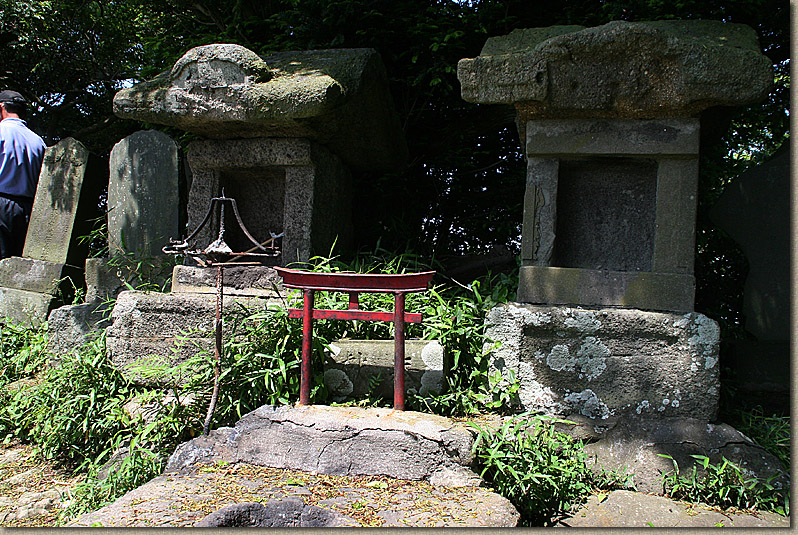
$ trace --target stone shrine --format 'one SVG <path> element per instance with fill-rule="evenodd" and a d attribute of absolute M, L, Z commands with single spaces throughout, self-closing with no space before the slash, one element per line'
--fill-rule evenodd
<path fill-rule="evenodd" d="M 173 126 L 201 137 L 187 145 L 186 157 L 189 179 L 186 227 L 166 238 L 181 239 L 198 228 L 209 213 L 209 219 L 192 241 L 191 249 L 202 249 L 216 239 L 220 224 L 218 212 L 208 212 L 211 199 L 223 195 L 235 199 L 243 224 L 260 243 L 281 235 L 279 253 L 272 261 L 275 266 L 307 261 L 311 256 L 350 248 L 352 235 L 351 212 L 352 172 L 380 172 L 404 165 L 408 152 L 388 89 L 386 73 L 378 54 L 372 49 L 351 49 L 283 52 L 261 57 L 239 45 L 217 44 L 192 48 L 170 70 L 116 94 L 113 111 L 120 117 Z M 129 291 L 120 293 L 107 334 L 107 345 L 112 363 L 127 371 L 143 357 L 157 356 L 177 365 L 199 348 L 208 349 L 213 345 L 216 270 L 186 264 L 173 270 L 171 293 L 157 296 Z M 224 312 L 242 317 L 259 310 L 282 296 L 282 286 L 272 266 L 230 267 L 224 269 Z M 252 247 L 231 213 L 225 213 L 225 241 L 233 251 L 242 252 Z M 346 395 L 346 374 L 337 369 L 326 374 L 342 385 L 340 396 Z M 185 341 L 178 352 L 172 351 L 179 337 Z"/>
<path fill-rule="evenodd" d="M 6 316 L 17 322 L 37 325 L 45 320 L 51 309 L 68 301 L 75 290 L 84 287 L 83 260 L 86 256 L 88 246 L 79 242 L 78 238 L 89 233 L 104 179 L 99 163 L 80 142 L 70 137 L 46 149 L 22 256 L 0 260 L 0 318 Z"/>
<path fill-rule="evenodd" d="M 403 164 L 407 156 L 406 144 L 387 89 L 387 76 L 378 54 L 372 49 L 353 49 L 283 52 L 261 58 L 245 47 L 229 44 L 213 44 L 192 49 L 176 62 L 172 69 L 147 82 L 119 92 L 113 102 L 117 116 L 173 126 L 206 138 L 189 144 L 186 158 L 192 178 L 188 199 L 188 229 L 196 229 L 207 212 L 210 199 L 222 193 L 237 200 L 244 221 L 260 241 L 283 233 L 282 249 L 285 256 L 278 258 L 278 264 L 307 261 L 312 254 L 327 254 L 337 237 L 337 247 L 345 249 L 351 244 L 351 170 L 384 171 Z M 211 220 L 197 240 L 205 247 L 219 222 Z M 250 245 L 232 236 L 232 250 Z"/>
<path fill-rule="evenodd" d="M 518 301 L 493 310 L 488 317 L 488 335 L 504 343 L 492 356 L 492 367 L 520 380 L 520 399 L 524 407 L 562 415 L 577 413 L 602 420 L 626 414 L 715 418 L 718 400 L 718 326 L 713 320 L 693 312 L 695 283 L 693 273 L 700 123 L 700 112 L 710 107 L 746 105 L 765 98 L 772 82 L 771 61 L 760 53 L 755 33 L 748 26 L 711 21 L 666 21 L 634 23 L 615 21 L 599 27 L 563 26 L 515 30 L 508 35 L 488 39 L 479 57 L 461 60 L 457 66 L 464 99 L 473 103 L 514 105 L 527 164 Z"/>

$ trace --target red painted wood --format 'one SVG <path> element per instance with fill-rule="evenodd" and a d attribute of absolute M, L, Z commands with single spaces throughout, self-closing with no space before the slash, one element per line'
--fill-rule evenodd
<path fill-rule="evenodd" d="M 295 270 L 279 267 L 274 268 L 283 279 L 283 285 L 289 288 L 308 289 L 330 291 L 383 292 L 409 292 L 424 291 L 434 275 L 435 271 L 406 274 L 373 274 L 351 273 L 321 273 Z"/>
<path fill-rule="evenodd" d="M 404 310 L 405 308 L 405 294 L 398 292 L 395 296 L 394 325 L 395 327 L 395 350 L 394 373 L 394 408 L 397 410 L 404 410 L 405 402 L 405 342 L 404 344 L 405 332 Z"/>
<path fill-rule="evenodd" d="M 365 310 L 338 310 L 314 309 L 312 315 L 313 319 L 355 320 L 374 321 L 394 321 L 394 312 L 367 311 Z M 418 313 L 404 313 L 405 323 L 422 323 L 422 314 Z M 303 318 L 303 310 L 299 309 L 288 309 L 289 318 Z"/>
<path fill-rule="evenodd" d="M 314 304 L 314 290 L 304 290 L 303 325 L 303 333 L 302 354 L 300 382 L 300 396 L 299 405 L 310 405 L 311 375 L 312 347 L 312 316 Z"/>
<path fill-rule="evenodd" d="M 307 405 L 310 401 L 311 362 L 312 350 L 312 319 L 358 320 L 373 321 L 392 321 L 395 327 L 394 394 L 394 409 L 404 410 L 405 402 L 405 323 L 422 323 L 422 315 L 418 313 L 405 313 L 405 294 L 411 292 L 424 291 L 434 275 L 435 271 L 406 274 L 318 273 L 275 267 L 276 272 L 283 278 L 283 285 L 288 288 L 298 288 L 304 291 L 304 309 L 288 309 L 289 318 L 303 318 L 303 336 L 300 387 L 300 405 Z M 366 311 L 359 309 L 358 292 L 376 292 L 393 293 L 395 297 L 395 307 L 393 312 Z M 344 291 L 349 293 L 349 310 L 314 309 L 314 291 Z"/>

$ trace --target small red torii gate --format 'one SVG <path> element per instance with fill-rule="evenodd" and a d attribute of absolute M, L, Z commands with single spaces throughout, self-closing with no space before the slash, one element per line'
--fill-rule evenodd
<path fill-rule="evenodd" d="M 310 403 L 312 334 L 312 319 L 323 319 L 379 321 L 392 321 L 395 327 L 394 394 L 394 409 L 404 411 L 405 391 L 404 385 L 405 373 L 405 323 L 420 323 L 423 316 L 419 313 L 405 313 L 405 294 L 413 292 L 425 291 L 436 271 L 405 274 L 325 273 L 304 271 L 275 267 L 276 272 L 283 278 L 284 287 L 303 290 L 303 309 L 288 309 L 289 318 L 303 318 L 303 337 L 299 405 L 306 405 Z M 395 307 L 393 312 L 368 311 L 359 309 L 359 292 L 380 293 L 393 293 L 395 298 Z M 347 292 L 349 296 L 349 310 L 314 309 L 315 291 L 330 291 Z"/>

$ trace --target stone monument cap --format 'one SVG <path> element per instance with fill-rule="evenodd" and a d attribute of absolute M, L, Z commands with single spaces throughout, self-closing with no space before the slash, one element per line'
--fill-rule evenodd
<path fill-rule="evenodd" d="M 614 118 L 647 119 L 692 116 L 711 106 L 731 106 L 751 104 L 764 98 L 773 83 L 772 62 L 760 52 L 756 33 L 748 26 L 709 20 L 670 20 L 647 22 L 614 21 L 598 27 L 562 26 L 514 30 L 508 35 L 488 39 L 479 57 L 459 60 L 458 71 L 463 99 L 470 102 L 488 104 L 515 104 L 522 121 L 534 118 Z"/>
<path fill-rule="evenodd" d="M 245 47 L 232 44 L 210 44 L 191 49 L 175 63 L 173 67 L 154 78 L 118 92 L 114 99 L 114 113 L 120 117 L 173 126 L 208 138 L 225 139 L 267 137 L 303 137 L 327 145 L 348 164 L 358 169 L 385 170 L 403 164 L 407 157 L 407 147 L 388 89 L 386 72 L 379 55 L 374 49 L 340 49 L 280 52 L 261 57 Z"/>

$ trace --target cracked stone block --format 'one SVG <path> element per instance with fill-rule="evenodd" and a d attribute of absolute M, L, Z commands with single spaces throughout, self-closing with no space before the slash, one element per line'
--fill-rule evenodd
<path fill-rule="evenodd" d="M 203 437 L 198 437 L 178 447 L 167 463 L 167 472 L 179 470 L 195 463 L 221 461 L 232 463 L 236 462 L 334 475 L 379 475 L 403 479 L 447 482 L 451 486 L 474 486 L 480 479 L 468 468 L 474 459 L 471 448 L 475 436 L 467 427 L 440 416 L 387 409 L 315 406 L 279 407 L 265 405 L 245 415 L 234 427 L 220 428 Z"/>
<path fill-rule="evenodd" d="M 596 466 L 632 474 L 635 487 L 639 492 L 663 493 L 662 474 L 673 471 L 672 460 L 660 456 L 660 454 L 671 455 L 683 473 L 690 473 L 695 462 L 693 455 L 709 456 L 711 463 L 717 463 L 726 458 L 741 467 L 748 476 L 766 480 L 773 476 L 772 484 L 777 488 L 790 488 L 790 477 L 778 459 L 739 431 L 727 424 L 714 424 L 697 418 L 679 417 L 661 419 L 635 416 L 622 419 L 602 433 L 600 440 L 585 446 L 585 452 L 593 459 Z M 700 477 L 703 471 L 698 465 Z"/>

